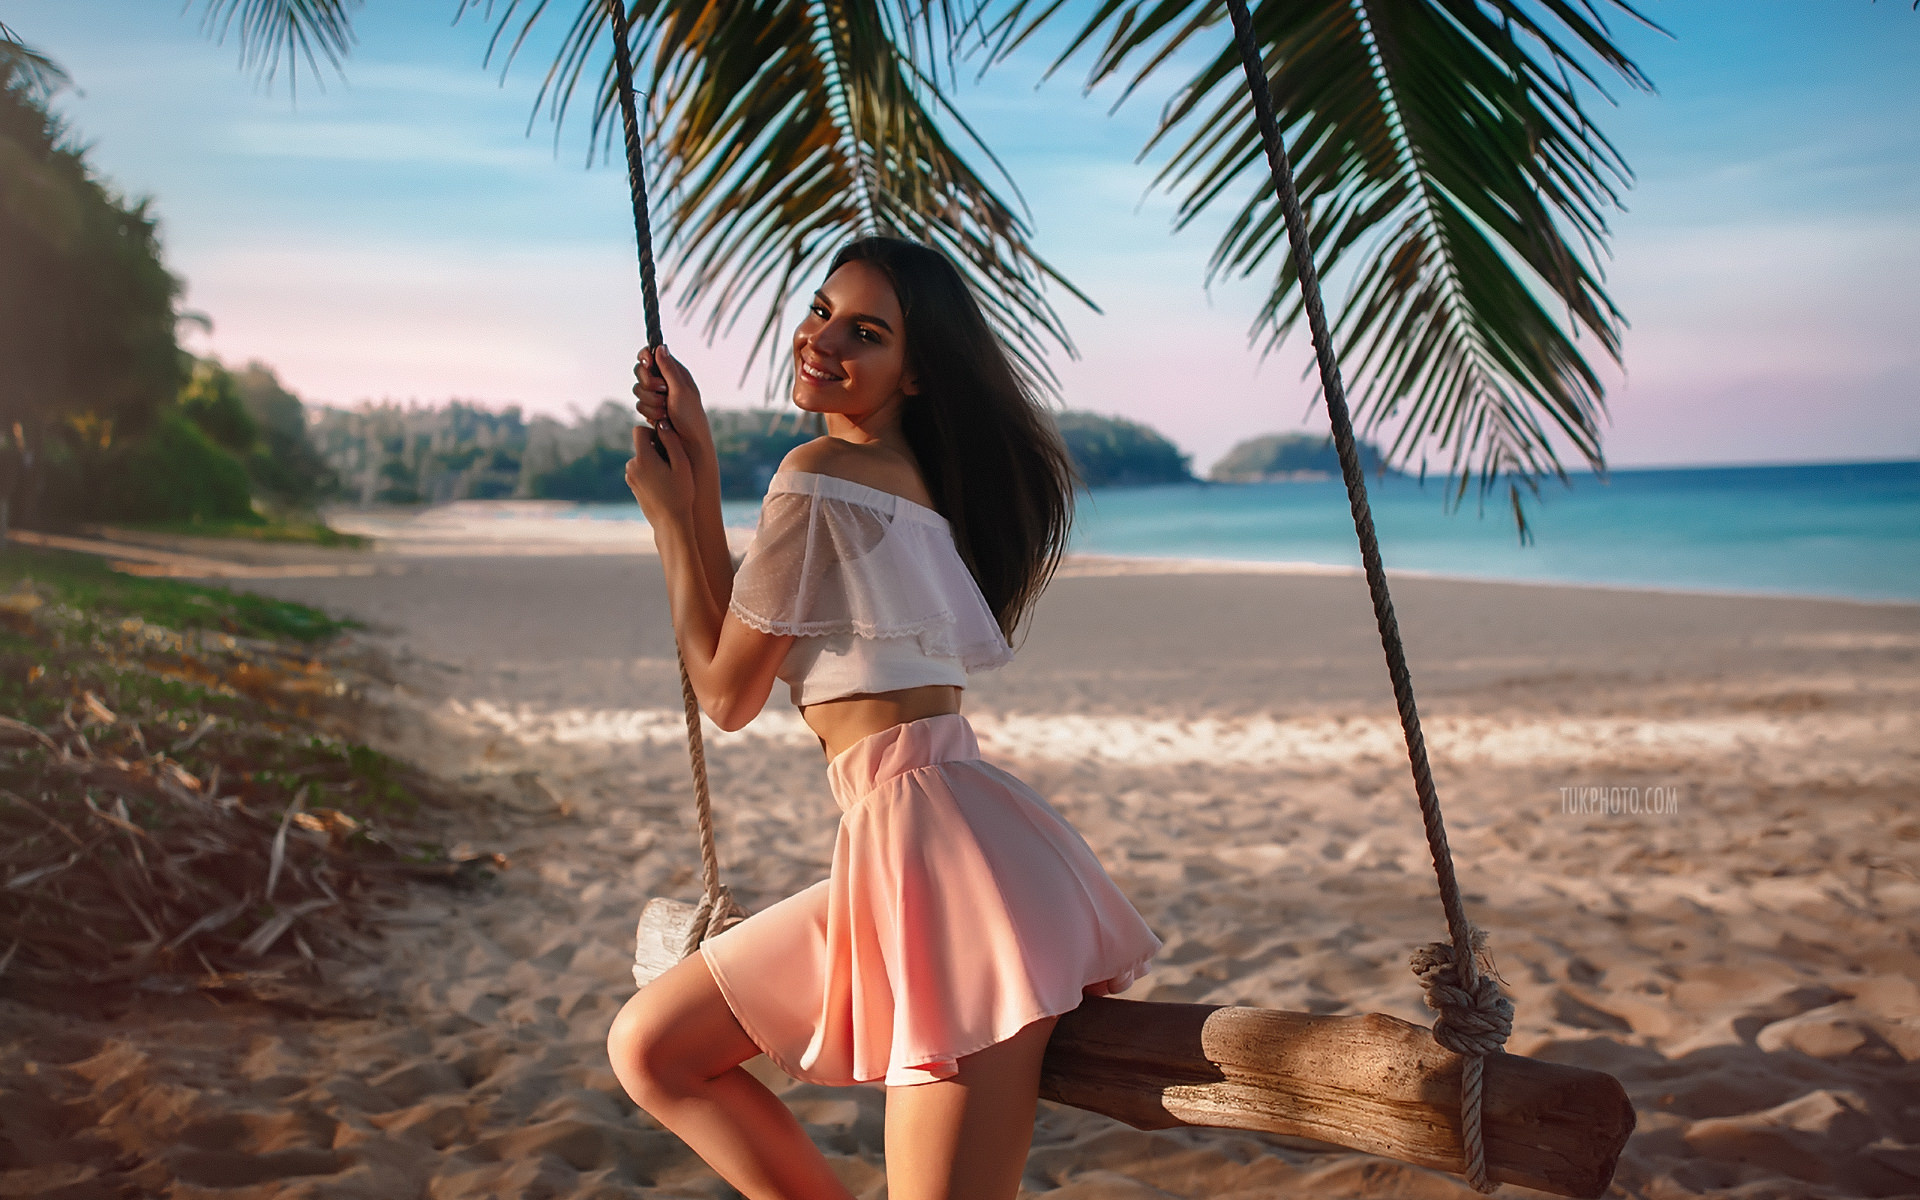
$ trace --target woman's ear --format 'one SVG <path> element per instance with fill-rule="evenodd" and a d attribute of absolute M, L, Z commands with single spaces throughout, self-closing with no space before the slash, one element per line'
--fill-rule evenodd
<path fill-rule="evenodd" d="M 917 395 L 919 391 L 917 376 L 910 368 L 903 375 L 900 386 L 901 394 L 909 396 Z"/>

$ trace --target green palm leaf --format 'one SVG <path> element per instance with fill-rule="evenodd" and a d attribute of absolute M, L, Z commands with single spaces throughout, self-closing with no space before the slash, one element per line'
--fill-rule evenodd
<path fill-rule="evenodd" d="M 354 41 L 351 25 L 352 13 L 362 6 L 363 0 L 205 0 L 202 30 L 222 43 L 231 34 L 236 34 L 244 67 L 255 71 L 265 83 L 275 79 L 284 59 L 290 87 L 297 82 L 298 66 L 303 59 L 312 73 L 320 75 L 320 60 L 324 58 L 332 69 L 339 70 Z"/>
<path fill-rule="evenodd" d="M 1286 134 L 1322 275 L 1344 287 L 1334 332 L 1360 418 L 1368 429 L 1397 424 L 1391 454 L 1404 462 L 1417 450 L 1438 449 L 1462 490 L 1476 473 L 1483 491 L 1506 476 L 1519 514 L 1519 484 L 1532 488 L 1545 472 L 1564 478 L 1555 435 L 1600 472 L 1604 388 L 1581 340 L 1618 362 L 1623 318 L 1605 291 L 1599 268 L 1611 212 L 1632 175 L 1583 108 L 1582 91 L 1598 91 L 1596 72 L 1647 89 L 1648 81 L 1612 39 L 1601 10 L 1645 21 L 1623 0 L 1267 0 L 1252 12 L 1281 126 Z M 1150 146 L 1174 147 L 1157 183 L 1181 193 L 1180 224 L 1233 196 L 1239 206 L 1210 259 L 1213 277 L 1268 274 L 1273 284 L 1252 334 L 1270 352 L 1300 324 L 1304 312 L 1253 117 L 1220 0 L 1105 0 L 1061 57 L 1098 45 L 1088 87 L 1129 70 L 1128 94 L 1179 50 L 1204 40 L 1220 50 L 1170 101 Z M 998 23 L 1004 52 L 1057 12 L 1057 2 L 1028 18 L 1020 4 Z"/>
<path fill-rule="evenodd" d="M 1050 387 L 1049 348 L 1074 349 L 1046 291 L 1054 283 L 1092 308 L 1091 301 L 1034 251 L 1028 219 L 978 173 L 941 127 L 953 127 L 1013 191 L 1011 180 L 949 102 L 937 78 L 979 13 L 932 0 L 628 0 L 640 83 L 647 92 L 658 221 L 673 252 L 665 285 L 689 308 L 705 308 L 708 337 L 730 329 L 748 312 L 761 312 L 754 347 L 785 368 L 778 332 L 790 300 L 817 277 L 840 243 L 863 232 L 889 232 L 939 245 L 961 266 L 1033 381 Z M 339 65 L 353 43 L 351 19 L 363 0 L 205 0 L 203 27 L 221 37 L 237 30 L 244 63 L 270 81 L 281 67 Z M 559 124 L 584 78 L 592 79 L 594 145 L 604 145 L 619 124 L 605 0 L 579 0 L 536 101 Z M 460 0 L 459 13 L 475 8 L 497 23 L 492 50 L 512 60 L 553 7 L 551 0 Z"/>
<path fill-rule="evenodd" d="M 631 8 L 638 85 L 646 94 L 657 218 L 673 251 L 665 283 L 685 308 L 703 310 L 710 339 L 757 313 L 754 353 L 767 353 L 774 387 L 787 369 L 782 319 L 793 298 L 811 291 L 838 245 L 861 233 L 888 232 L 940 246 L 963 268 L 994 322 L 1036 384 L 1054 383 L 1044 355 L 1055 346 L 1073 352 L 1071 339 L 1046 294 L 1049 283 L 1092 303 L 1034 251 L 1029 223 L 971 164 L 942 128 L 943 121 L 1011 187 L 1011 181 L 947 99 L 938 79 L 974 13 L 910 0 L 719 0 L 709 3 L 635 0 Z M 570 21 L 539 97 L 553 120 L 562 121 L 583 80 L 591 80 L 595 145 L 605 144 L 619 124 L 605 11 L 599 0 L 585 0 Z M 550 0 L 500 0 L 483 6 L 497 21 L 495 43 L 509 58 L 521 50 Z"/>
<path fill-rule="evenodd" d="M 19 86 L 35 96 L 46 97 L 70 83 L 70 78 L 63 68 L 37 49 L 23 44 L 12 29 L 0 21 L 0 87 Z"/>

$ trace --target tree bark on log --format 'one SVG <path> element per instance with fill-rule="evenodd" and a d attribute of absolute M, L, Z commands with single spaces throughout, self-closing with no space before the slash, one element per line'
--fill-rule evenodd
<path fill-rule="evenodd" d="M 1091 997 L 1057 1024 L 1043 1064 L 1041 1097 L 1110 1116 L 1142 1130 L 1185 1125 L 1237 1128 L 1303 1137 L 1458 1174 L 1463 1168 L 1459 1131 L 1460 1057 L 1435 1043 L 1428 1029 L 1385 1015 L 1323 1016 L 1255 1008 L 1145 1002 Z M 1600 1072 L 1500 1053 L 1486 1059 L 1484 1126 L 1487 1163 L 1493 1179 L 1572 1197 L 1601 1197 L 1636 1119 L 1619 1081 Z"/>

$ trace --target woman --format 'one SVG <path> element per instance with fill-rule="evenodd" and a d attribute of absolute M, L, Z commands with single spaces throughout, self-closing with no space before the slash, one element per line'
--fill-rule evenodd
<path fill-rule="evenodd" d="M 770 486 L 757 535 L 736 577 L 722 528 L 715 451 L 694 380 L 665 350 L 639 356 L 635 394 L 654 431 L 638 428 L 627 478 L 656 535 L 681 653 L 703 710 L 724 730 L 746 725 L 782 679 L 829 759 L 829 782 L 843 815 L 829 878 L 722 933 L 638 993 L 617 1017 L 608 1042 L 614 1070 L 633 1099 L 754 1200 L 849 1196 L 787 1108 L 739 1065 L 762 1050 L 796 1079 L 835 1085 L 881 1080 L 887 1084 L 886 1157 L 891 1200 L 1007 1200 L 1016 1193 L 1031 1135 L 1042 1055 L 1057 1015 L 1136 979 L 1159 944 L 1077 834 L 1022 782 L 983 762 L 959 706 L 967 671 L 999 666 L 1013 656 L 1008 640 L 1059 562 L 1071 513 L 1071 469 L 1056 435 L 952 264 L 927 246 L 874 236 L 843 248 L 794 336 L 794 404 L 824 417 L 828 434 L 789 453 Z"/>

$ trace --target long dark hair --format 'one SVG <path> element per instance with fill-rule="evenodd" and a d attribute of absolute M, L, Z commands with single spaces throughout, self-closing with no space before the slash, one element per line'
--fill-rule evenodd
<path fill-rule="evenodd" d="M 1054 424 L 988 324 L 964 277 L 941 252 L 917 242 L 871 235 L 851 242 L 834 256 L 828 274 L 849 262 L 864 262 L 886 274 L 904 314 L 906 359 L 920 389 L 903 406 L 902 428 L 936 506 L 951 525 L 957 547 L 1004 632 L 1010 639 L 1058 566 L 1066 547 L 1073 505 L 1073 468 Z"/>

